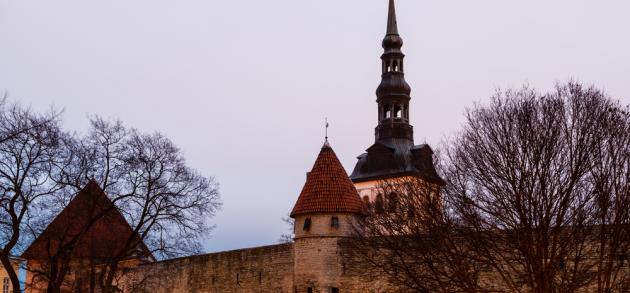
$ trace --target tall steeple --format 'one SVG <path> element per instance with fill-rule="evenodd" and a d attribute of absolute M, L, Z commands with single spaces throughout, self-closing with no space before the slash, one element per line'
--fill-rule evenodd
<path fill-rule="evenodd" d="M 375 131 L 377 142 L 382 142 L 388 145 L 395 143 L 400 143 L 413 145 L 413 129 L 409 122 L 409 105 L 411 89 L 404 77 L 404 55 L 401 50 L 403 41 L 398 32 L 396 13 L 394 0 L 389 0 L 389 8 L 387 24 L 387 31 L 382 43 L 384 51 L 381 57 L 382 61 L 382 80 L 376 91 L 378 107 L 378 125 Z"/>
<path fill-rule="evenodd" d="M 410 124 L 409 109 L 411 89 L 404 77 L 404 55 L 401 50 L 403 41 L 399 34 L 394 0 L 389 0 L 389 7 L 386 34 L 382 42 L 384 52 L 381 57 L 382 63 L 382 80 L 376 91 L 378 108 L 378 124 L 375 129 L 375 143 L 359 156 L 351 177 L 354 183 L 374 182 L 385 179 L 406 176 L 421 176 L 429 181 L 441 184 L 442 180 L 437 174 L 433 165 L 432 156 L 433 152 L 428 145 L 414 145 L 413 128 Z"/>

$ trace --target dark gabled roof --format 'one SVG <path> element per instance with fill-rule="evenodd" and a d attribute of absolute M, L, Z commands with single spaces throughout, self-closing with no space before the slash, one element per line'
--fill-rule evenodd
<path fill-rule="evenodd" d="M 429 146 L 425 144 L 421 145 L 415 145 L 411 144 L 406 140 L 392 140 L 388 141 L 379 141 L 367 149 L 366 153 L 362 154 L 358 157 L 358 161 L 350 177 L 354 183 L 376 180 L 383 180 L 403 176 L 418 176 L 430 182 L 443 185 L 444 181 L 440 178 L 435 169 L 433 162 L 433 152 Z"/>
<path fill-rule="evenodd" d="M 68 244 L 92 223 L 92 225 L 77 242 L 72 253 L 72 257 L 81 258 L 110 259 L 118 256 L 125 247 L 127 241 L 133 232 L 127 221 L 95 181 L 90 181 L 74 198 L 68 205 L 47 227 L 44 231 L 27 249 L 21 257 L 28 260 L 45 260 L 59 253 L 60 247 Z M 140 252 L 142 258 L 154 259 L 152 254 L 143 242 L 139 241 L 140 245 L 134 253 Z M 102 215 L 99 219 L 96 215 Z"/>
<path fill-rule="evenodd" d="M 306 182 L 298 199 L 291 213 L 291 217 L 303 214 L 330 212 L 365 214 L 365 207 L 359 196 L 357 191 L 330 145 L 326 142 L 320 152 L 311 171 L 308 175 Z"/>

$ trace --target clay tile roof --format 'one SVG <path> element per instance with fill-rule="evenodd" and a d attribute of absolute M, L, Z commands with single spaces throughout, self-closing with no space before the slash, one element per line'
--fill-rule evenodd
<path fill-rule="evenodd" d="M 101 259 L 116 257 L 125 249 L 126 243 L 133 233 L 131 227 L 123 216 L 95 181 L 90 181 L 73 199 L 64 209 L 47 227 L 22 255 L 23 258 L 45 260 L 58 253 L 62 245 L 66 245 L 78 237 L 79 241 L 75 244 L 72 256 L 78 258 L 91 257 Z M 148 248 L 140 241 L 138 249 L 146 257 L 153 258 Z M 86 229 L 91 222 L 93 222 L 91 227 L 79 238 L 80 233 Z M 103 215 L 97 219 L 96 215 Z"/>
<path fill-rule="evenodd" d="M 291 217 L 303 214 L 329 212 L 339 212 L 365 214 L 365 209 L 363 204 L 354 185 L 349 178 L 347 174 L 330 145 L 326 142 L 320 152 L 311 171 L 308 175 L 306 182 L 298 199 L 291 213 Z"/>

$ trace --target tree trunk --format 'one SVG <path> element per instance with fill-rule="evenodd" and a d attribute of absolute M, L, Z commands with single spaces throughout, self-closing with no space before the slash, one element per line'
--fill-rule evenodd
<path fill-rule="evenodd" d="M 0 260 L 6 271 L 12 284 L 14 293 L 21 293 L 21 290 L 18 276 L 11 262 L 10 258 L 8 254 L 1 254 L 0 256 Z"/>

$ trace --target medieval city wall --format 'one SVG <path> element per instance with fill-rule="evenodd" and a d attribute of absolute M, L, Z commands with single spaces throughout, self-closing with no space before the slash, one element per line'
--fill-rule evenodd
<path fill-rule="evenodd" d="M 251 293 L 267 292 L 278 293 L 293 293 L 293 244 L 281 244 L 277 245 L 194 256 L 158 262 L 141 266 L 134 274 L 130 274 L 127 281 L 127 292 L 166 293 L 230 293 L 234 292 Z"/>

